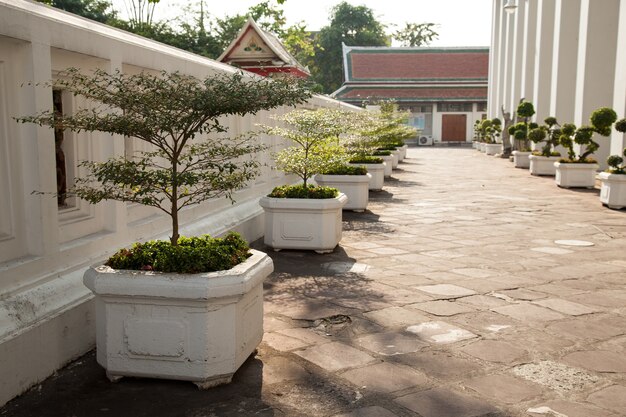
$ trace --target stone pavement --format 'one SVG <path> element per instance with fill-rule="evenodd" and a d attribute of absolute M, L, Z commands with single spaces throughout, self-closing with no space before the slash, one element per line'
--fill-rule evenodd
<path fill-rule="evenodd" d="M 597 190 L 569 190 L 557 188 L 552 178 L 531 176 L 508 162 L 465 148 L 411 148 L 406 159 L 381 192 L 372 193 L 368 212 L 344 214 L 344 239 L 331 255 L 299 251 L 269 252 L 275 263 L 275 272 L 265 284 L 265 337 L 255 357 L 247 360 L 230 385 L 199 392 L 192 383 L 127 378 L 116 384 L 109 383 L 92 352 L 0 410 L 0 416 L 316 416 L 369 417 L 417 416 L 428 417 L 524 416 L 545 417 L 626 417 L 626 211 L 612 211 L 601 206 Z"/>

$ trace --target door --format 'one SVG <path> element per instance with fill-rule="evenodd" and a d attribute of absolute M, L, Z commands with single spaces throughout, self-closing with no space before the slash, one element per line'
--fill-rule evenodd
<path fill-rule="evenodd" d="M 445 114 L 447 115 L 442 115 L 442 141 L 459 141 L 466 142 L 466 131 L 467 115 Z"/>

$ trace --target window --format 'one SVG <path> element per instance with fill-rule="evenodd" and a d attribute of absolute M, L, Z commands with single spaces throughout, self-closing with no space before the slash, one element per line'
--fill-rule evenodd
<path fill-rule="evenodd" d="M 56 188 L 58 203 L 59 206 L 66 206 L 67 178 L 67 170 L 65 158 L 65 152 L 63 148 L 63 144 L 65 137 L 64 130 L 55 126 L 54 130 L 55 142 L 56 179 L 57 184 Z M 53 105 L 55 117 L 59 116 L 63 114 L 63 90 L 53 90 Z"/>
<path fill-rule="evenodd" d="M 472 112 L 473 103 L 438 103 L 437 108 L 439 112 Z"/>
<path fill-rule="evenodd" d="M 477 104 L 476 112 L 486 112 L 487 110 L 487 103 L 485 102 L 480 102 L 475 104 Z"/>

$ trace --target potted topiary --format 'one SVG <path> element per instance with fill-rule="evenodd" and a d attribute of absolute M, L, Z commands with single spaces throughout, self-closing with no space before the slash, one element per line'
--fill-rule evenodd
<path fill-rule="evenodd" d="M 599 148 L 599 144 L 592 139 L 595 132 L 603 136 L 609 136 L 611 132 L 611 126 L 617 119 L 616 113 L 610 108 L 604 107 L 596 110 L 592 113 L 590 118 L 591 126 L 582 126 L 577 129 L 575 125 L 571 124 L 564 125 L 562 135 L 560 135 L 560 143 L 568 149 L 568 158 L 562 159 L 554 164 L 556 171 L 556 182 L 558 186 L 565 188 L 593 188 L 595 185 L 596 172 L 599 168 L 598 163 L 589 156 Z M 579 150 L 578 155 L 574 148 L 578 144 Z"/>
<path fill-rule="evenodd" d="M 343 210 L 349 210 L 357 212 L 363 212 L 367 207 L 369 199 L 369 186 L 372 176 L 368 171 L 366 167 L 362 165 L 354 166 L 349 164 L 336 167 L 330 168 L 314 176 L 315 182 L 321 186 L 335 188 L 344 194 L 348 199 L 347 203 L 343 206 Z"/>
<path fill-rule="evenodd" d="M 626 154 L 626 147 L 623 151 L 623 157 L 618 155 L 612 155 L 607 158 L 607 162 L 610 167 L 605 172 L 601 172 L 598 177 L 602 183 L 600 195 L 600 201 L 605 205 L 612 209 L 620 209 L 626 207 L 626 166 L 625 162 Z M 618 120 L 615 124 L 615 129 L 619 132 L 626 133 L 626 118 Z"/>
<path fill-rule="evenodd" d="M 502 150 L 502 143 L 497 143 L 502 129 L 501 125 L 501 121 L 498 117 L 491 120 L 487 119 L 482 122 L 481 127 L 484 131 L 485 143 L 485 155 L 495 155 Z"/>
<path fill-rule="evenodd" d="M 482 137 L 482 133 L 480 128 L 481 126 L 481 120 L 477 120 L 474 122 L 473 129 L 473 136 L 472 145 L 474 149 L 479 150 L 480 150 L 480 145 Z"/>
<path fill-rule="evenodd" d="M 229 382 L 237 369 L 254 351 L 263 336 L 263 303 L 262 282 L 273 269 L 272 261 L 265 254 L 250 249 L 241 237 L 231 233 L 222 240 L 204 236 L 187 239 L 179 235 L 179 211 L 191 205 L 221 197 L 230 198 L 258 174 L 258 164 L 251 155 L 265 148 L 246 137 L 206 139 L 205 133 L 227 130 L 218 122 L 221 115 L 244 114 L 302 102 L 310 95 L 301 82 L 288 79 L 274 80 L 247 77 L 240 73 L 212 76 L 203 80 L 177 73 L 127 75 L 96 70 L 93 75 L 82 75 L 78 69 L 70 69 L 45 87 L 59 88 L 100 105 L 97 110 L 83 109 L 67 115 L 49 111 L 17 120 L 73 131 L 100 131 L 135 138 L 149 144 L 150 149 L 130 158 L 115 158 L 104 162 L 86 161 L 80 164 L 80 177 L 68 193 L 94 204 L 104 200 L 131 202 L 158 208 L 171 218 L 172 234 L 169 240 L 139 244 L 114 254 L 105 265 L 87 269 L 83 282 L 95 295 L 96 311 L 97 361 L 106 369 L 108 377 L 114 381 L 124 376 L 152 377 L 192 381 L 202 388 Z"/>
<path fill-rule="evenodd" d="M 544 143 L 540 150 L 533 151 L 529 158 L 530 163 L 529 170 L 531 175 L 542 176 L 551 176 L 555 175 L 555 168 L 554 163 L 560 157 L 560 153 L 554 150 L 555 146 L 559 143 L 559 138 L 561 131 L 556 118 L 552 117 L 545 118 L 545 125 L 532 128 L 528 134 L 528 139 L 532 141 L 538 148 L 540 143 Z"/>
<path fill-rule="evenodd" d="M 349 161 L 349 165 L 357 166 L 361 166 L 365 168 L 370 176 L 370 180 L 367 188 L 372 191 L 379 191 L 383 189 L 384 183 L 385 163 L 382 158 L 374 156 L 364 155 L 354 155 Z"/>
<path fill-rule="evenodd" d="M 512 154 L 514 158 L 514 166 L 517 168 L 529 168 L 531 151 L 528 136 L 529 131 L 534 128 L 539 127 L 535 124 L 529 123 L 530 118 L 535 114 L 534 105 L 530 102 L 522 101 L 518 104 L 517 113 L 518 119 L 523 120 L 509 127 L 508 133 L 514 137 L 514 150 Z"/>
<path fill-rule="evenodd" d="M 308 181 L 316 174 L 335 169 L 346 164 L 349 158 L 345 149 L 337 140 L 337 129 L 334 117 L 327 109 L 317 110 L 296 110 L 276 119 L 288 124 L 289 128 L 277 127 L 266 127 L 266 133 L 281 136 L 291 141 L 292 145 L 280 151 L 275 155 L 276 167 L 288 174 L 294 174 L 302 180 L 302 184 L 277 187 L 267 196 L 261 198 L 260 204 L 265 213 L 265 244 L 277 251 L 283 249 L 298 249 L 313 250 L 319 253 L 331 253 L 342 238 L 342 209 L 349 199 L 335 188 L 309 185 Z"/>

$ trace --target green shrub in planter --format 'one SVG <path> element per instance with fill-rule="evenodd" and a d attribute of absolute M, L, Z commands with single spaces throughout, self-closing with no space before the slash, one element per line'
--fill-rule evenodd
<path fill-rule="evenodd" d="M 223 238 L 212 238 L 208 235 L 192 237 L 180 237 L 176 246 L 172 245 L 170 241 L 149 241 L 145 243 L 137 243 L 129 249 L 122 249 L 108 259 L 105 265 L 115 269 L 130 270 L 137 270 L 180 273 L 191 274 L 227 270 L 244 261 L 249 257 L 249 245 L 239 234 L 231 232 Z"/>
<path fill-rule="evenodd" d="M 378 150 L 374 152 L 373 151 L 373 156 L 391 156 L 391 151 L 385 150 Z"/>
<path fill-rule="evenodd" d="M 626 148 L 624 148 L 623 153 L 623 157 L 618 155 L 612 155 L 607 158 L 607 164 L 609 165 L 609 169 L 606 169 L 608 173 L 626 175 L 626 164 L 624 163 L 626 156 Z M 622 133 L 626 133 L 626 117 L 615 122 L 615 128 L 618 132 Z"/>
<path fill-rule="evenodd" d="M 286 185 L 275 187 L 271 193 L 267 196 L 274 198 L 285 198 L 308 199 L 328 199 L 335 198 L 339 195 L 339 191 L 335 188 L 318 186 L 298 184 L 299 185 Z"/>
<path fill-rule="evenodd" d="M 368 171 L 367 171 L 366 167 L 362 166 L 357 166 L 345 165 L 343 166 L 335 167 L 331 169 L 327 170 L 322 173 L 324 175 L 366 175 Z"/>
<path fill-rule="evenodd" d="M 592 139 L 595 132 L 603 136 L 609 136 L 611 133 L 611 128 L 613 124 L 617 119 L 615 111 L 607 107 L 603 107 L 593 111 L 590 117 L 591 126 L 581 126 L 577 128 L 574 124 L 568 123 L 563 125 L 559 139 L 561 144 L 568 149 L 568 158 L 560 161 L 567 163 L 597 163 L 590 156 L 599 148 L 599 144 Z M 580 145 L 580 152 L 577 154 L 574 148 L 575 144 Z"/>
<path fill-rule="evenodd" d="M 549 117 L 544 120 L 545 125 L 541 126 L 533 127 L 530 131 L 527 136 L 533 143 L 538 144 L 543 142 L 544 144 L 540 151 L 534 151 L 532 155 L 548 157 L 555 156 L 560 156 L 560 153 L 554 150 L 554 147 L 559 144 L 559 138 L 561 134 L 561 130 L 555 117 Z M 532 123 L 528 125 L 531 127 Z"/>
<path fill-rule="evenodd" d="M 381 164 L 384 162 L 382 158 L 371 156 L 363 155 L 365 156 L 358 156 L 353 158 L 348 162 L 355 164 Z"/>
<path fill-rule="evenodd" d="M 515 142 L 515 149 L 519 151 L 529 151 L 530 149 L 528 134 L 531 130 L 539 126 L 535 124 L 529 123 L 530 118 L 536 113 L 533 105 L 531 102 L 521 101 L 518 106 L 517 111 L 517 115 L 522 121 L 510 127 L 508 132 L 513 135 Z"/>

